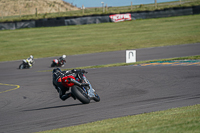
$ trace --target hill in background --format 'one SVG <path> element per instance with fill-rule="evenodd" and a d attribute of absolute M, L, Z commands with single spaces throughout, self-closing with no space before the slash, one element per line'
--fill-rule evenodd
<path fill-rule="evenodd" d="M 62 0 L 0 0 L 0 22 L 10 22 L 28 20 L 33 20 L 52 18 L 64 17 L 81 16 L 93 15 L 102 14 L 117 14 L 126 12 L 130 12 L 147 11 L 162 10 L 167 8 L 188 7 L 195 6 L 199 6 L 200 4 L 200 0 L 185 0 L 170 2 L 159 3 L 155 4 L 137 5 L 133 5 L 117 7 L 111 7 L 105 6 L 102 11 L 102 7 L 86 8 L 81 9 L 66 2 Z"/>
<path fill-rule="evenodd" d="M 40 14 L 60 12 L 71 11 L 78 10 L 80 9 L 62 0 L 0 0 L 0 14 L 3 16 L 9 16 L 20 15 L 24 15 L 35 14 L 36 12 L 36 7 L 37 9 L 37 13 Z"/>

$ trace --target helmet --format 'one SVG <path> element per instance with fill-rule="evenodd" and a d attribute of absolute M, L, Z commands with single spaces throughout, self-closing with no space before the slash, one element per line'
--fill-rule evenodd
<path fill-rule="evenodd" d="M 59 71 L 61 72 L 61 69 L 60 68 L 56 68 L 54 69 L 53 69 L 52 73 Z"/>
<path fill-rule="evenodd" d="M 34 58 L 31 54 L 30 57 L 32 60 Z"/>
<path fill-rule="evenodd" d="M 66 59 L 66 55 L 62 55 L 63 60 L 65 57 Z"/>

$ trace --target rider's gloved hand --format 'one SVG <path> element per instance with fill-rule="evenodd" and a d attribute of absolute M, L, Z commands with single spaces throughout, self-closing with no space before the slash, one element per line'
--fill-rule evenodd
<path fill-rule="evenodd" d="M 84 70 L 81 70 L 82 73 L 89 73 Z"/>
<path fill-rule="evenodd" d="M 70 70 L 74 73 L 76 72 L 76 69 L 74 69 Z"/>
<path fill-rule="evenodd" d="M 86 73 L 84 72 L 86 71 L 81 69 L 81 72 L 84 73 Z"/>

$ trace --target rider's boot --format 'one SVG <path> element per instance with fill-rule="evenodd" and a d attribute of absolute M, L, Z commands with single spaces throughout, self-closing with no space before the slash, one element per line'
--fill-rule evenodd
<path fill-rule="evenodd" d="M 71 93 L 66 93 L 68 94 L 63 95 L 63 93 L 60 87 L 58 87 L 59 95 L 60 99 L 64 101 L 67 99 L 72 96 Z"/>
<path fill-rule="evenodd" d="M 71 97 L 71 94 L 69 93 L 66 94 L 61 96 L 60 98 L 64 101 L 70 97 Z"/>
<path fill-rule="evenodd" d="M 63 101 L 69 98 L 70 97 L 72 97 L 75 101 L 76 99 L 76 98 L 72 93 L 68 93 L 64 95 L 60 98 L 63 100 Z"/>

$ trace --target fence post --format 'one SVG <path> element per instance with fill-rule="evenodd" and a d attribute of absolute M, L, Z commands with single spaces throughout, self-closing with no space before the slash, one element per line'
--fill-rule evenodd
<path fill-rule="evenodd" d="M 180 2 L 180 6 L 181 4 L 181 0 L 179 0 Z"/>
<path fill-rule="evenodd" d="M 132 1 L 131 3 L 131 12 L 132 10 Z"/>
<path fill-rule="evenodd" d="M 104 14 L 104 2 L 100 2 L 102 3 L 102 11 Z"/>
<path fill-rule="evenodd" d="M 84 5 L 82 5 L 82 14 L 84 14 Z"/>
<path fill-rule="evenodd" d="M 106 12 L 108 11 L 108 7 L 106 3 L 106 10 L 105 8 Z"/>
<path fill-rule="evenodd" d="M 38 15 L 37 11 L 37 8 L 35 8 L 35 14 L 37 18 L 37 13 Z"/>
<path fill-rule="evenodd" d="M 157 8 L 157 0 L 155 0 L 155 8 Z"/>
<path fill-rule="evenodd" d="M 3 11 L 1 11 L 1 17 L 3 20 Z"/>
<path fill-rule="evenodd" d="M 58 10 L 60 16 L 60 6 L 58 4 Z"/>
<path fill-rule="evenodd" d="M 21 9 L 19 9 L 19 15 L 21 19 Z"/>
<path fill-rule="evenodd" d="M 21 19 L 21 9 L 19 9 L 19 15 Z M 18 8 L 20 8 L 20 4 L 18 0 Z"/>
<path fill-rule="evenodd" d="M 59 7 L 57 3 L 57 11 L 60 16 L 59 11 Z"/>

